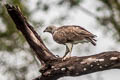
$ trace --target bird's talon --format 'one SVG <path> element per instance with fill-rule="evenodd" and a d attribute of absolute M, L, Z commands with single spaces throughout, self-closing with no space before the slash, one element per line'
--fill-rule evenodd
<path fill-rule="evenodd" d="M 63 56 L 62 61 L 64 61 L 69 58 L 71 57 L 64 57 Z"/>
<path fill-rule="evenodd" d="M 59 58 L 59 55 L 56 55 L 57 58 Z"/>

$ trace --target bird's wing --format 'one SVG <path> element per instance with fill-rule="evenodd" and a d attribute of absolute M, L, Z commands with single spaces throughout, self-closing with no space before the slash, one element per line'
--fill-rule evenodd
<path fill-rule="evenodd" d="M 58 28 L 55 32 L 54 34 L 53 34 L 56 39 L 54 39 L 54 40 L 65 43 L 67 42 L 71 42 L 85 39 L 87 36 L 88 38 L 91 37 L 91 39 L 94 35 L 85 29 L 79 26 L 71 25 L 66 25 L 68 26 L 63 26 Z M 58 39 L 58 37 L 59 37 L 59 38 Z"/>
<path fill-rule="evenodd" d="M 86 38 L 86 36 L 91 37 L 89 36 L 93 37 L 91 36 L 95 37 L 96 36 L 82 27 L 78 26 L 74 26 L 73 28 L 76 33 L 80 35 L 84 35 Z"/>
<path fill-rule="evenodd" d="M 83 28 L 79 26 L 75 26 L 74 29 L 75 27 L 74 31 L 76 31 L 76 34 L 80 35 L 78 36 L 83 36 L 84 38 L 90 42 L 95 46 L 96 44 L 96 40 L 94 38 L 97 36 L 95 35 Z"/>
<path fill-rule="evenodd" d="M 61 32 L 61 30 L 65 32 L 66 34 L 70 34 L 72 37 L 73 35 L 77 37 L 78 36 L 92 37 L 95 37 L 95 35 L 93 35 L 93 34 L 82 27 L 74 25 L 65 25 L 67 26 L 63 26 L 59 28 L 58 27 L 58 32 L 60 30 Z"/>
<path fill-rule="evenodd" d="M 78 26 L 73 27 L 78 29 L 75 29 L 76 33 L 80 35 L 81 36 L 82 36 L 87 40 L 93 44 L 95 47 L 96 43 L 96 39 L 93 39 L 97 36 L 95 35 L 83 28 L 79 26 Z"/>

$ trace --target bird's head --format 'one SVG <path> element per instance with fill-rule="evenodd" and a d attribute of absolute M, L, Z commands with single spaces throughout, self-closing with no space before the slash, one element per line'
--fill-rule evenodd
<path fill-rule="evenodd" d="M 46 32 L 52 33 L 56 30 L 56 26 L 49 26 L 43 31 Z"/>

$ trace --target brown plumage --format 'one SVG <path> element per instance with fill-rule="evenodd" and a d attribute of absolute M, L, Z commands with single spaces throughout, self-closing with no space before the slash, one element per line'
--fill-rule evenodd
<path fill-rule="evenodd" d="M 72 50 L 73 44 L 81 43 L 85 43 L 90 42 L 95 46 L 96 45 L 95 41 L 97 41 L 93 38 L 97 37 L 85 29 L 79 26 L 73 25 L 65 25 L 67 26 L 63 26 L 56 28 L 58 27 L 52 26 L 50 26 L 45 29 L 44 32 L 48 32 L 52 34 L 53 38 L 57 43 L 66 45 L 66 52 L 63 58 L 64 59 L 69 58 L 65 55 L 68 55 L 68 52 L 70 54 Z"/>

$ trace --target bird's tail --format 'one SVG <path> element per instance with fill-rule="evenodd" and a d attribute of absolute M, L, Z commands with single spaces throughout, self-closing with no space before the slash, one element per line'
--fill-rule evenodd
<path fill-rule="evenodd" d="M 96 42 L 97 40 L 93 38 L 89 37 L 86 38 L 86 39 L 91 42 L 94 46 L 96 46 Z"/>

